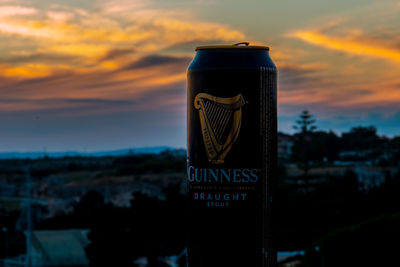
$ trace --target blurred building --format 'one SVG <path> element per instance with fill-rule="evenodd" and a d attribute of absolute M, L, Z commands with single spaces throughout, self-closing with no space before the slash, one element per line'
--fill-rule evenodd
<path fill-rule="evenodd" d="M 359 165 L 354 167 L 354 170 L 358 177 L 358 181 L 360 186 L 360 190 L 368 191 L 373 188 L 379 186 L 383 183 L 384 183 L 387 177 L 391 177 L 395 175 L 398 171 L 399 170 L 395 167 L 385 167 L 369 166 L 365 166 Z"/>
<path fill-rule="evenodd" d="M 32 266 L 38 267 L 75 266 L 88 266 L 89 262 L 86 256 L 85 248 L 89 243 L 87 236 L 88 230 L 73 229 L 71 230 L 40 230 L 32 232 Z"/>
<path fill-rule="evenodd" d="M 278 135 L 277 139 L 278 141 L 278 157 L 280 158 L 284 158 L 286 159 L 290 157 L 292 153 L 292 148 L 294 144 L 293 136 L 292 136 L 279 132 Z"/>
<path fill-rule="evenodd" d="M 277 257 L 278 263 L 278 267 L 293 267 L 302 266 L 302 260 L 305 254 L 305 251 L 280 251 L 277 253 L 278 259 Z"/>
<path fill-rule="evenodd" d="M 0 182 L 0 197 L 11 197 L 16 195 L 17 191 L 17 186 L 15 184 L 3 183 Z"/>

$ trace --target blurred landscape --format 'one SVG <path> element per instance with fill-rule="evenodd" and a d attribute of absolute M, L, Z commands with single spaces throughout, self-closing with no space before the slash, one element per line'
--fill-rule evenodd
<path fill-rule="evenodd" d="M 127 150 L 120 155 L 96 155 L 52 156 L 48 154 L 31 158 L 2 158 L 0 162 L 0 266 L 185 266 L 185 231 L 189 226 L 185 225 L 186 150 L 166 148 L 160 152 L 156 147 L 152 154 L 142 150 Z M 383 266 L 394 261 L 397 255 L 393 244 L 399 237 L 400 210 L 398 204 L 398 190 L 400 186 L 400 136 L 390 138 L 378 135 L 375 126 L 354 127 L 339 135 L 332 131 L 319 131 L 313 115 L 305 110 L 294 123 L 296 132 L 292 135 L 282 133 L 278 134 L 279 182 L 274 213 L 277 238 L 278 258 L 280 266 Z"/>
<path fill-rule="evenodd" d="M 279 266 L 397 266 L 400 217 L 399 199 L 400 179 L 400 0 L 272 1 L 206 0 L 97 0 L 90 1 L 40 0 L 0 0 L 0 267 L 23 266 L 70 267 L 75 266 L 151 266 L 185 266 L 185 221 L 186 153 L 183 149 L 186 144 L 186 70 L 194 55 L 195 47 L 203 45 L 230 44 L 246 41 L 253 45 L 267 45 L 278 69 L 279 149 L 279 173 L 274 214 Z"/>

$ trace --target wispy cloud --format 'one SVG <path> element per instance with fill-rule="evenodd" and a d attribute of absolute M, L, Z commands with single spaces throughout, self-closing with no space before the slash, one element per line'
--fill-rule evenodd
<path fill-rule="evenodd" d="M 0 22 L 0 35 L 3 39 L 10 40 L 9 47 L 5 45 L 10 54 L 38 55 L 43 54 L 52 54 L 74 56 L 80 57 L 82 63 L 79 69 L 76 65 L 71 66 L 71 70 L 84 72 L 101 69 L 116 69 L 127 61 L 137 58 L 139 54 L 126 54 L 127 57 L 111 58 L 112 52 L 131 50 L 139 51 L 141 55 L 158 51 L 187 42 L 200 42 L 208 40 L 218 40 L 222 42 L 244 39 L 244 33 L 222 24 L 203 21 L 176 11 L 171 11 L 154 8 L 145 1 L 130 1 L 126 3 L 118 1 L 107 2 L 96 10 L 83 10 L 78 8 L 65 6 L 52 6 L 47 10 L 41 10 L 33 7 L 15 6 L 0 6 L 0 14 L 5 16 Z M 13 49 L 12 44 L 19 40 L 29 40 L 30 47 L 21 50 Z M 11 73 L 20 74 L 29 73 L 28 77 L 32 77 L 33 71 L 22 71 L 23 66 L 19 65 L 20 71 Z M 8 16 L 14 14 L 29 14 L 35 16 L 23 17 Z M 100 59 L 109 61 L 94 65 Z M 130 16 L 123 16 L 128 10 Z M 119 16 L 114 16 L 116 11 Z M 55 70 L 55 65 L 50 66 Z"/>
<path fill-rule="evenodd" d="M 64 22 L 68 20 L 73 18 L 75 15 L 75 14 L 71 12 L 55 11 L 50 11 L 46 13 L 49 18 L 54 21 L 59 22 Z"/>
<path fill-rule="evenodd" d="M 31 7 L 17 6 L 0 6 L 0 18 L 2 18 L 12 16 L 25 15 L 29 15 L 37 13 L 37 9 Z"/>
<path fill-rule="evenodd" d="M 321 72 L 329 68 L 329 64 L 318 63 L 306 64 L 284 63 L 278 63 L 279 75 L 279 79 L 280 85 L 284 91 L 289 91 L 298 90 L 310 87 L 310 83 L 316 82 L 316 80 L 319 84 L 323 84 L 323 78 Z"/>
<path fill-rule="evenodd" d="M 188 57 L 178 57 L 154 55 L 148 55 L 135 60 L 115 70 L 81 73 L 72 72 L 68 70 L 48 74 L 41 77 L 36 73 L 29 78 L 21 79 L 15 76 L 3 77 L 1 82 L 2 100 L 0 104 L 0 112 L 5 112 L 45 110 L 57 110 L 69 108 L 72 110 L 65 115 L 70 115 L 78 112 L 88 114 L 115 112 L 123 110 L 158 110 L 162 107 L 174 109 L 184 103 L 185 99 L 184 89 L 186 76 L 185 72 L 189 59 Z M 158 98 L 153 95 L 167 95 L 171 92 L 178 92 L 179 94 L 172 93 L 176 99 L 171 102 L 169 98 Z M 110 105 L 110 103 L 127 103 L 126 100 L 132 105 Z M 29 74 L 24 74 L 26 78 Z"/>
<path fill-rule="evenodd" d="M 327 16 L 318 18 L 311 24 L 319 26 L 308 27 L 292 30 L 283 35 L 290 44 L 295 40 L 308 54 L 301 55 L 294 67 L 286 67 L 281 71 L 280 96 L 281 112 L 288 114 L 294 110 L 299 110 L 307 108 L 324 115 L 337 114 L 347 115 L 358 114 L 377 109 L 384 114 L 388 114 L 393 110 L 397 108 L 400 102 L 400 91 L 396 86 L 400 81 L 398 74 L 400 70 L 400 32 L 393 22 L 398 19 L 399 10 L 392 0 L 381 4 L 376 2 Z M 309 66 L 320 62 L 327 62 L 326 68 L 303 68 L 298 65 Z M 294 59 L 287 59 L 289 62 Z"/>
<path fill-rule="evenodd" d="M 360 29 L 354 29 L 348 30 L 341 35 L 331 35 L 326 33 L 325 29 L 314 29 L 310 30 L 298 30 L 286 35 L 289 37 L 296 38 L 311 44 L 332 50 L 344 52 L 351 55 L 357 55 L 372 58 L 377 58 L 386 59 L 398 63 L 400 62 L 400 38 L 398 34 L 390 33 L 382 34 L 381 36 L 369 34 Z"/>
<path fill-rule="evenodd" d="M 193 51 L 175 54 L 168 52 L 169 48 L 189 43 L 200 43 L 212 40 L 218 42 L 231 42 L 243 39 L 246 34 L 227 25 L 201 20 L 185 9 L 174 9 L 170 10 L 158 8 L 152 1 L 106 1 L 98 0 L 89 9 L 65 4 L 53 4 L 42 7 L 32 2 L 26 5 L 17 2 L 7 3 L 0 2 L 0 36 L 4 42 L 0 43 L 0 90 L 3 99 L 0 103 L 0 112 L 72 109 L 64 114 L 83 113 L 99 113 L 116 112 L 122 110 L 155 110 L 162 107 L 173 109 L 182 107 L 185 100 L 184 92 L 187 66 Z M 110 105 L 110 103 L 121 103 L 128 100 L 131 105 Z M 159 97 L 149 97 L 156 93 L 175 98 Z"/>
<path fill-rule="evenodd" d="M 171 56 L 155 55 L 150 55 L 141 58 L 131 63 L 126 65 L 123 69 L 126 70 L 131 70 L 145 68 L 153 67 L 158 66 L 170 64 L 188 64 L 192 58 L 188 57 L 175 57 Z"/>

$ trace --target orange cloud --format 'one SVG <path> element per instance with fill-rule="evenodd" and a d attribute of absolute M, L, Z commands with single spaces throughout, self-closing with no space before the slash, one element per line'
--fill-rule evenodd
<path fill-rule="evenodd" d="M 369 38 L 362 38 L 360 31 L 356 31 L 348 36 L 343 36 L 339 37 L 335 36 L 330 36 L 319 30 L 308 30 L 310 31 L 301 30 L 288 34 L 287 36 L 299 39 L 311 44 L 333 50 L 344 52 L 351 55 L 357 55 L 391 60 L 397 63 L 400 62 L 400 50 L 387 45 L 387 41 L 382 40 L 381 42 L 376 39 L 373 41 Z"/>
<path fill-rule="evenodd" d="M 157 110 L 161 107 L 174 109 L 185 101 L 184 89 L 186 76 L 185 71 L 190 58 L 183 57 L 163 56 L 154 55 L 139 58 L 119 68 L 110 70 L 84 71 L 72 72 L 66 69 L 57 73 L 46 73 L 47 69 L 42 66 L 33 64 L 24 64 L 15 68 L 0 66 L 0 73 L 9 70 L 6 77 L 0 78 L 3 87 L 2 98 L 0 102 L 0 112 L 70 109 L 72 113 L 88 114 L 113 112 L 127 110 Z M 176 100 L 168 100 L 171 93 Z M 40 71 L 44 73 L 34 73 Z"/>
<path fill-rule="evenodd" d="M 198 20 L 186 15 L 182 12 L 163 10 L 153 7 L 150 2 L 136 1 L 111 1 L 95 10 L 85 10 L 67 6 L 51 5 L 48 9 L 18 6 L 0 6 L 0 37 L 7 42 L 1 43 L 0 63 L 4 71 L 0 75 L 24 78 L 40 77 L 66 70 L 77 73 L 96 73 L 100 71 L 106 71 L 115 70 L 136 59 L 150 53 L 159 52 L 172 46 L 190 42 L 205 42 L 209 40 L 219 40 L 225 42 L 240 40 L 244 39 L 245 34 L 226 25 Z M 125 53 L 123 57 L 108 57 L 114 51 L 127 51 L 128 49 L 136 53 Z M 75 59 L 62 61 L 62 57 L 70 57 Z M 18 39 L 19 44 L 18 48 L 13 45 Z M 37 62 L 23 62 L 24 59 Z M 31 15 L 29 16 L 12 16 L 10 15 Z M 6 62 L 2 62 L 1 58 L 6 58 Z M 13 57 L 19 60 L 13 62 Z M 51 54 L 51 63 L 48 59 Z M 130 11 L 127 17 L 126 11 Z M 58 62 L 57 57 L 61 58 Z"/>
<path fill-rule="evenodd" d="M 323 59 L 331 64 L 330 68 L 325 71 L 306 71 L 304 67 L 296 66 L 293 70 L 289 66 L 284 66 L 280 94 L 280 100 L 283 105 L 298 105 L 318 107 L 322 110 L 332 108 L 337 110 L 352 109 L 373 109 L 384 106 L 387 110 L 397 108 L 400 102 L 400 79 L 398 75 L 400 68 L 400 37 L 390 27 L 378 26 L 368 32 L 359 28 L 351 28 L 347 22 L 331 24 L 316 29 L 306 30 L 298 30 L 285 35 L 288 37 L 295 38 L 316 46 L 334 51 L 339 51 L 351 56 L 358 56 L 360 60 L 354 60 L 344 56 L 334 58 L 328 55 Z M 364 59 L 384 59 L 380 61 L 369 62 Z M 310 60 L 314 56 L 310 53 L 305 60 Z"/>
<path fill-rule="evenodd" d="M 3 76 L 10 77 L 26 77 L 30 78 L 35 77 L 41 77 L 49 75 L 52 73 L 51 68 L 45 65 L 41 64 L 26 64 L 22 66 L 17 66 L 1 67 L 0 65 L 0 70 Z"/>
<path fill-rule="evenodd" d="M 185 12 L 162 10 L 152 7 L 149 2 L 137 1 L 127 1 L 127 5 L 120 1 L 108 2 L 107 8 L 81 9 L 66 6 L 52 5 L 45 8 L 16 6 L 0 7 L 0 37 L 4 40 L 0 45 L 0 77 L 2 97 L 0 104 L 0 112 L 52 110 L 70 110 L 64 115 L 81 114 L 95 114 L 130 110 L 156 110 L 160 108 L 174 110 L 184 108 L 185 97 L 184 92 L 187 65 L 191 59 L 187 57 L 162 56 L 163 50 L 180 44 L 212 41 L 231 42 L 244 39 L 245 34 L 226 25 L 204 21 L 187 16 Z"/>

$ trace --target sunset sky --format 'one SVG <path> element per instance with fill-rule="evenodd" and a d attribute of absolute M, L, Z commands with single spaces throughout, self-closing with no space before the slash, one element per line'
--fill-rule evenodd
<path fill-rule="evenodd" d="M 400 0 L 338 0 L 332 1 L 310 0 L 255 0 L 251 1 L 235 0 L 61 0 L 57 1 L 37 0 L 0 0 L 0 151 L 63 151 L 67 150 L 92 151 L 137 147 L 166 145 L 185 148 L 186 142 L 186 69 L 193 56 L 195 46 L 207 44 L 231 44 L 242 41 L 271 46 L 270 54 L 279 69 L 279 130 L 289 133 L 297 115 L 305 108 L 316 115 L 318 128 L 324 130 L 331 129 L 338 133 L 349 130 L 352 126 L 375 125 L 380 135 L 400 135 Z"/>

